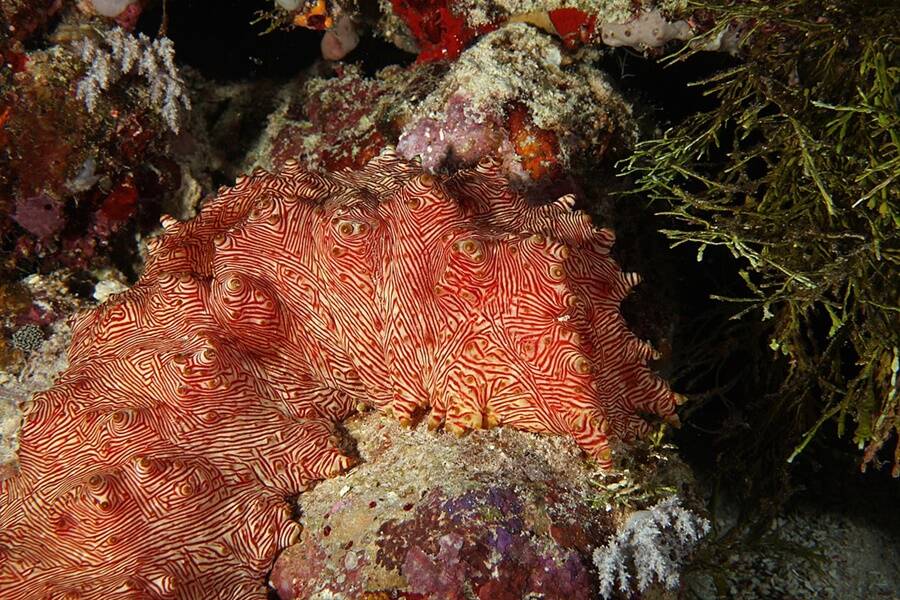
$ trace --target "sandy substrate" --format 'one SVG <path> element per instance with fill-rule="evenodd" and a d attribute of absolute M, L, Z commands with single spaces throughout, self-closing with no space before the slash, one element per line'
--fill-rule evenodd
<path fill-rule="evenodd" d="M 758 544 L 716 559 L 724 567 L 725 597 L 740 600 L 792 599 L 799 600 L 900 600 L 900 532 L 883 511 L 896 508 L 881 500 L 860 497 L 853 506 L 842 509 L 825 507 L 815 504 L 812 497 L 776 519 Z M 716 589 L 710 577 L 701 574 L 692 579 L 691 590 L 702 600 L 713 600 L 723 597 Z"/>

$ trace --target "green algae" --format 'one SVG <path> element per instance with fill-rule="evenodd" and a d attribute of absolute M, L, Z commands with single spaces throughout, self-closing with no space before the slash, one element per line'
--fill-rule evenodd
<path fill-rule="evenodd" d="M 655 138 L 641 143 L 624 165 L 625 174 L 637 179 L 636 192 L 652 199 L 668 222 L 665 232 L 673 245 L 693 245 L 702 264 L 708 247 L 726 248 L 737 262 L 745 293 L 717 299 L 732 304 L 735 333 L 764 335 L 771 351 L 761 358 L 783 373 L 766 392 L 765 422 L 786 433 L 792 448 L 782 459 L 793 460 L 828 423 L 835 422 L 838 436 L 849 436 L 862 453 L 861 465 L 879 464 L 878 450 L 900 430 L 900 394 L 897 379 L 900 362 L 900 151 L 900 6 L 893 2 L 758 1 L 706 0 L 690 5 L 718 25 L 703 36 L 713 40 L 727 27 L 742 39 L 737 63 L 695 84 L 716 102 L 713 109 L 693 114 Z M 704 45 L 695 42 L 667 59 L 674 62 L 687 59 Z M 893 476 L 900 475 L 900 443 L 893 458 Z"/>

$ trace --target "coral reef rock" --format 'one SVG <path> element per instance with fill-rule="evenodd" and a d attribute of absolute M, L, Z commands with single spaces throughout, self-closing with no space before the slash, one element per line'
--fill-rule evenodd
<path fill-rule="evenodd" d="M 319 78 L 287 85 L 280 106 L 270 117 L 266 133 L 261 138 L 247 170 L 255 164 L 267 168 L 280 168 L 290 159 L 298 160 L 307 169 L 327 171 L 362 167 L 387 145 L 397 143 L 399 123 L 407 119 L 412 107 L 436 85 L 436 67 L 425 66 L 408 69 L 393 66 L 385 68 L 372 78 L 366 77 L 360 68 L 351 65 L 336 67 L 336 77 L 325 79 Z"/>
<path fill-rule="evenodd" d="M 54 37 L 21 54 L 10 51 L 0 58 L 0 188 L 0 277 L 11 277 L 35 271 L 47 272 L 61 268 L 88 269 L 111 265 L 127 270 L 126 264 L 138 257 L 121 249 L 134 247 L 133 236 L 157 220 L 163 201 L 174 195 L 191 171 L 173 159 L 171 132 L 188 113 L 189 99 L 174 61 L 174 47 L 165 37 L 151 43 L 146 36 L 133 36 L 120 27 L 78 26 L 68 23 L 59 26 Z M 18 55 L 15 66 L 2 66 Z"/>
<path fill-rule="evenodd" d="M 559 172 L 586 171 L 585 162 L 595 169 L 598 164 L 612 160 L 635 141 L 636 135 L 630 107 L 614 88 L 607 76 L 590 64 L 590 60 L 576 61 L 565 54 L 559 42 L 528 24 L 514 23 L 486 35 L 461 55 L 434 90 L 414 111 L 399 137 L 397 151 L 408 158 L 419 157 L 429 171 L 472 165 L 483 156 L 495 154 L 501 157 L 506 175 L 516 183 L 541 182 L 559 177 Z"/>
<path fill-rule="evenodd" d="M 356 66 L 337 66 L 335 78 L 314 78 L 293 89 L 286 88 L 280 108 L 274 112 L 253 158 L 261 167 L 278 167 L 291 157 L 312 169 L 359 168 L 387 145 L 395 145 L 399 155 L 420 160 L 426 171 L 444 173 L 472 166 L 487 155 L 500 159 L 502 173 L 520 190 L 538 199 L 549 189 L 557 195 L 587 188 L 586 183 L 609 178 L 610 167 L 636 143 L 638 127 L 632 109 L 608 75 L 596 67 L 597 52 L 570 53 L 553 37 L 526 23 L 512 23 L 482 37 L 451 64 L 417 63 L 404 68 L 391 65 L 369 78 Z"/>
<path fill-rule="evenodd" d="M 422 426 L 409 430 L 371 413 L 347 420 L 347 428 L 356 441 L 362 463 L 348 473 L 322 483 L 299 497 L 298 510 L 303 531 L 297 543 L 281 554 L 272 573 L 271 585 L 282 599 L 333 598 L 400 598 L 517 600 L 536 596 L 548 600 L 597 599 L 601 583 L 592 571 L 591 548 L 600 548 L 628 513 L 608 510 L 601 499 L 606 495 L 597 468 L 582 460 L 577 446 L 567 438 L 535 435 L 503 428 L 459 440 L 429 432 Z M 652 488 L 662 484 L 682 489 L 676 468 L 665 469 L 661 479 L 640 479 L 641 484 Z"/>
<path fill-rule="evenodd" d="M 641 51 L 662 46 L 671 40 L 687 40 L 696 30 L 695 14 L 700 13 L 679 0 L 382 0 L 379 4 L 381 14 L 373 26 L 381 36 L 403 49 L 416 54 L 419 62 L 456 60 L 474 40 L 509 23 L 520 22 L 529 23 L 559 38 L 567 47 L 576 48 L 585 45 L 627 46 Z M 677 17 L 688 17 L 687 22 Z"/>
<path fill-rule="evenodd" d="M 609 255 L 613 234 L 593 227 L 587 214 L 572 210 L 572 197 L 534 208 L 510 190 L 492 161 L 441 179 L 387 150 L 360 170 L 321 175 L 305 172 L 294 162 L 275 175 L 260 170 L 224 189 L 189 222 L 163 217 L 164 233 L 150 242 L 145 270 L 137 285 L 77 319 L 69 352 L 69 366 L 52 389 L 35 396 L 20 437 L 20 472 L 0 486 L 0 596 L 11 600 L 76 595 L 84 600 L 119 598 L 264 598 L 265 575 L 277 553 L 300 534 L 288 500 L 316 481 L 339 473 L 354 464 L 336 425 L 365 404 L 409 424 L 431 409 L 427 424 L 456 432 L 502 425 L 529 431 L 569 435 L 603 466 L 611 466 L 610 439 L 627 441 L 651 430 L 651 416 L 673 417 L 676 395 L 646 366 L 655 351 L 629 332 L 618 305 L 639 278 L 622 272 Z"/>

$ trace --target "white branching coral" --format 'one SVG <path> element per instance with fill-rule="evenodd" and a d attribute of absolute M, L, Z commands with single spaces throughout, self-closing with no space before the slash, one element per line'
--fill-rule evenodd
<path fill-rule="evenodd" d="M 90 38 L 83 40 L 78 47 L 81 60 L 89 67 L 85 76 L 77 85 L 77 97 L 83 101 L 89 112 L 95 111 L 100 94 L 125 76 L 136 75 L 146 80 L 150 103 L 175 133 L 179 131 L 183 111 L 190 111 L 191 103 L 174 61 L 175 50 L 172 41 L 164 36 L 153 41 L 143 34 L 133 36 L 117 26 L 104 33 L 102 45 Z"/>
<path fill-rule="evenodd" d="M 657 581 L 668 589 L 676 589 L 679 584 L 682 567 L 689 554 L 711 528 L 708 520 L 681 506 L 680 497 L 673 495 L 648 509 L 632 514 L 625 526 L 607 545 L 594 551 L 593 560 L 600 579 L 600 590 L 602 598 L 611 598 L 618 582 L 618 589 L 626 594 L 636 591 L 643 592 Z M 632 576 L 636 581 L 636 586 L 631 583 Z"/>

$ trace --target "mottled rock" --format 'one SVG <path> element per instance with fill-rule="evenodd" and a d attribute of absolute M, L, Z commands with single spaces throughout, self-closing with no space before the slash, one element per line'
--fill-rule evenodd
<path fill-rule="evenodd" d="M 399 155 L 416 160 L 429 172 L 442 173 L 473 166 L 489 155 L 500 160 L 503 174 L 521 190 L 541 190 L 529 196 L 536 199 L 548 191 L 557 195 L 581 189 L 588 180 L 594 181 L 635 142 L 637 129 L 630 104 L 619 93 L 608 76 L 594 66 L 597 52 L 571 53 L 558 39 L 525 23 L 512 23 L 479 39 L 452 64 L 417 63 L 404 68 L 391 66 L 368 78 L 356 67 L 338 67 L 335 78 L 310 80 L 299 89 L 285 93 L 282 105 L 273 115 L 255 154 L 256 162 L 265 167 L 280 167 L 291 158 L 316 171 L 359 167 L 388 145 L 396 145 Z"/>
<path fill-rule="evenodd" d="M 297 543 L 281 553 L 272 574 L 271 585 L 283 599 L 399 598 L 517 600 L 536 594 L 545 599 L 585 600 L 597 597 L 598 589 L 590 553 L 609 539 L 628 512 L 608 505 L 611 496 L 605 478 L 570 441 L 509 430 L 480 431 L 461 439 L 419 427 L 409 431 L 372 413 L 347 422 L 349 433 L 356 439 L 362 463 L 346 474 L 322 483 L 299 497 L 296 506 L 304 529 Z M 685 484 L 675 460 L 662 478 L 677 488 Z M 657 471 L 635 487 L 659 485 Z"/>

